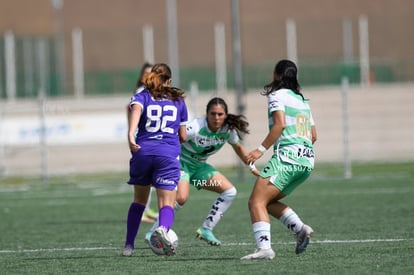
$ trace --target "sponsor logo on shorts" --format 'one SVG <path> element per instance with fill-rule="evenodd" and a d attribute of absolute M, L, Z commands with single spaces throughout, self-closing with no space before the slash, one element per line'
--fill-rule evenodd
<path fill-rule="evenodd" d="M 277 169 L 278 171 L 289 172 L 304 172 L 306 171 L 311 172 L 312 170 L 312 168 L 305 166 L 300 165 L 296 165 L 292 164 L 293 165 L 283 166 L 278 166 Z"/>
<path fill-rule="evenodd" d="M 173 180 L 166 179 L 159 177 L 158 177 L 156 181 L 157 183 L 167 185 L 174 185 L 177 183 Z"/>

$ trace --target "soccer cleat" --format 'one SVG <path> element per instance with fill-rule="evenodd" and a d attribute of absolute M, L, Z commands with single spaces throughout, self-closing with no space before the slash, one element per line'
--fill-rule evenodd
<path fill-rule="evenodd" d="M 196 232 L 196 237 L 207 242 L 209 244 L 213 246 L 220 246 L 221 244 L 221 242 L 216 238 L 211 230 L 204 228 L 200 227 Z"/>
<path fill-rule="evenodd" d="M 147 223 L 152 223 L 156 220 L 152 218 L 147 211 L 145 211 L 142 216 L 141 221 Z"/>
<path fill-rule="evenodd" d="M 143 213 L 146 213 L 147 216 L 152 219 L 155 220 L 157 219 L 159 215 L 158 212 L 157 212 L 150 208 L 149 208 Z"/>
<path fill-rule="evenodd" d="M 311 236 L 312 238 L 313 233 L 313 229 L 309 226 L 305 224 L 304 224 L 301 230 L 297 233 L 296 234 L 296 240 L 297 238 L 295 253 L 298 254 L 299 254 L 305 251 L 307 246 L 309 243 Z"/>
<path fill-rule="evenodd" d="M 254 253 L 247 255 L 241 258 L 241 260 L 270 260 L 274 258 L 275 257 L 275 253 L 271 248 L 267 249 L 264 249 L 258 248 Z"/>
<path fill-rule="evenodd" d="M 157 227 L 150 237 L 152 237 L 159 241 L 162 245 L 163 250 L 165 254 L 165 255 L 170 256 L 175 255 L 175 249 L 172 243 L 169 238 L 166 229 L 162 226 Z"/>
<path fill-rule="evenodd" d="M 132 256 L 134 252 L 134 248 L 132 246 L 128 245 L 126 245 L 123 250 L 121 255 L 126 257 L 130 257 Z"/>
<path fill-rule="evenodd" d="M 144 239 L 145 243 L 149 244 L 150 242 L 150 240 L 152 233 L 151 231 L 148 231 L 145 235 Z"/>

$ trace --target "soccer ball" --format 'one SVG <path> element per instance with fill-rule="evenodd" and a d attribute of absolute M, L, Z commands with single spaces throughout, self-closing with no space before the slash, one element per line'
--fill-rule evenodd
<path fill-rule="evenodd" d="M 155 238 L 151 235 L 150 242 L 149 240 L 149 245 L 152 251 L 156 254 L 162 256 L 160 255 L 165 255 L 161 242 L 160 242 Z M 178 237 L 174 231 L 170 228 L 167 234 L 172 244 L 175 249 L 176 250 L 178 246 Z"/>

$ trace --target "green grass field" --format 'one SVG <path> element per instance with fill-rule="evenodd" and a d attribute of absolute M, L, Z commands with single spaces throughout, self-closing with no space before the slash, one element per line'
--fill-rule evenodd
<path fill-rule="evenodd" d="M 195 238 L 195 230 L 200 226 L 216 196 L 214 193 L 192 189 L 189 200 L 184 208 L 176 213 L 176 220 L 173 227 L 179 238 L 178 255 L 171 257 L 157 256 L 143 243 L 143 236 L 151 225 L 143 223 L 137 236 L 135 256 L 127 258 L 120 256 L 125 234 L 125 222 L 128 208 L 132 198 L 132 189 L 126 184 L 127 174 L 70 175 L 51 178 L 47 187 L 39 179 L 21 178 L 1 178 L 0 187 L 0 273 L 5 274 L 116 274 L 205 274 L 414 274 L 414 163 L 391 163 L 387 164 L 353 164 L 353 179 L 347 180 L 343 179 L 341 166 L 333 165 L 319 165 L 309 180 L 303 184 L 289 197 L 284 200 L 315 230 L 315 234 L 306 252 L 298 256 L 294 252 L 294 235 L 283 227 L 278 220 L 272 219 L 272 243 L 277 255 L 273 261 L 241 262 L 240 257 L 255 250 L 255 245 L 247 207 L 247 202 L 254 180 L 247 172 L 243 182 L 237 183 L 236 169 L 223 169 L 224 173 L 232 179 L 238 189 L 238 196 L 215 230 L 216 235 L 224 244 L 219 247 L 212 247 Z"/>

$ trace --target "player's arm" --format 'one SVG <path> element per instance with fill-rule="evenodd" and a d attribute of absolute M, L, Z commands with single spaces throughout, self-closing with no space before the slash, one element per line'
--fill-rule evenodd
<path fill-rule="evenodd" d="M 316 129 L 315 124 L 312 113 L 311 113 L 310 117 L 311 133 L 311 141 L 313 145 L 316 142 L 317 138 L 317 133 Z"/>
<path fill-rule="evenodd" d="M 249 166 L 249 169 L 250 171 L 253 175 L 258 176 L 260 172 L 259 171 L 255 166 L 253 163 L 249 163 L 248 160 L 248 153 L 244 146 L 242 145 L 240 141 L 239 140 L 236 144 L 232 144 L 233 149 L 239 157 L 245 164 Z"/>
<path fill-rule="evenodd" d="M 278 111 L 280 110 L 273 112 L 272 115 L 273 125 L 268 134 L 261 144 L 267 149 L 272 146 L 281 135 L 286 126 L 285 113 L 284 111 Z"/>
<path fill-rule="evenodd" d="M 129 125 L 130 120 L 130 116 L 131 112 L 129 105 L 127 106 L 126 107 L 127 122 L 128 124 L 126 125 Z"/>
<path fill-rule="evenodd" d="M 249 169 L 252 174 L 256 176 L 259 176 L 260 174 L 260 172 L 256 167 L 254 163 L 250 163 L 249 165 Z"/>
<path fill-rule="evenodd" d="M 249 163 L 253 163 L 262 156 L 263 156 L 264 152 L 272 146 L 281 135 L 286 126 L 285 113 L 286 112 L 278 110 L 273 112 L 272 111 L 272 115 L 273 125 L 269 132 L 259 147 L 249 153 L 248 159 Z"/>
<path fill-rule="evenodd" d="M 127 106 L 126 104 L 126 111 L 127 121 L 127 125 L 129 126 L 131 111 L 131 107 L 129 103 Z M 131 100 L 132 101 L 134 97 L 132 97 Z"/>
<path fill-rule="evenodd" d="M 188 121 L 188 112 L 187 107 L 184 100 L 182 100 L 182 104 L 180 121 L 180 126 L 178 132 L 180 143 L 184 143 L 187 139 L 187 129 L 186 129 Z"/>
<path fill-rule="evenodd" d="M 178 133 L 180 141 L 180 143 L 184 143 L 187 139 L 187 134 L 186 125 L 184 124 L 182 125 L 180 125 Z"/>
<path fill-rule="evenodd" d="M 142 111 L 142 109 L 141 105 L 137 104 L 133 104 L 130 108 L 130 115 L 128 129 L 128 139 L 129 147 L 132 152 L 137 152 L 140 148 L 140 146 L 136 144 L 135 139 L 135 135 L 137 131 L 138 125 Z"/>
<path fill-rule="evenodd" d="M 312 140 L 311 139 L 313 145 L 316 141 L 317 139 L 317 133 L 316 128 L 313 124 L 313 126 L 311 126 L 311 130 Z"/>
<path fill-rule="evenodd" d="M 244 147 L 240 142 L 236 142 L 238 143 L 232 145 L 232 147 L 235 152 L 238 156 L 246 165 L 248 164 L 248 160 L 247 159 L 248 153 L 246 149 Z"/>

